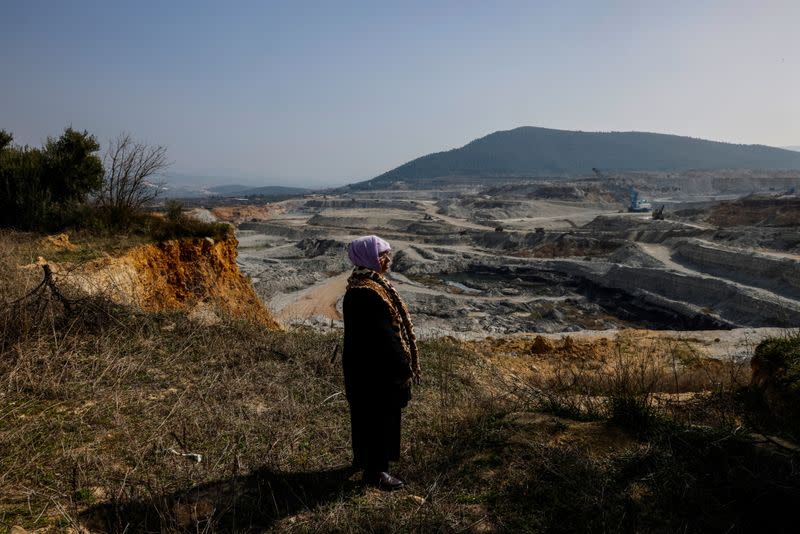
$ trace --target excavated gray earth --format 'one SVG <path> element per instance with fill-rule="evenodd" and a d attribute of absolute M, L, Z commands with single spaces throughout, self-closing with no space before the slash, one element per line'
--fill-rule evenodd
<path fill-rule="evenodd" d="M 545 333 L 609 330 L 632 327 L 672 330 L 711 330 L 757 327 L 800 327 L 800 256 L 781 245 L 797 233 L 799 228 L 717 228 L 702 217 L 714 203 L 707 199 L 714 186 L 707 179 L 696 187 L 704 196 L 699 203 L 689 191 L 680 198 L 674 191 L 665 220 L 655 220 L 648 214 L 624 213 L 619 187 L 606 190 L 596 184 L 545 184 L 462 190 L 362 192 L 284 200 L 283 211 L 269 221 L 242 223 L 238 228 L 240 265 L 268 306 L 285 324 L 340 325 L 342 296 L 350 267 L 344 246 L 356 236 L 375 233 L 391 241 L 395 254 L 392 277 L 409 305 L 421 335 L 447 334 L 468 337 L 538 332 Z"/>

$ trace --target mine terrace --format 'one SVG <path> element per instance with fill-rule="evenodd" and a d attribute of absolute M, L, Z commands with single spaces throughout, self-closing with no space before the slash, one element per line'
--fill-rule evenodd
<path fill-rule="evenodd" d="M 800 323 L 800 199 L 792 190 L 795 176 L 716 176 L 704 175 L 603 177 L 581 180 L 517 180 L 495 185 L 441 183 L 439 187 L 423 190 L 407 189 L 401 183 L 388 190 L 349 188 L 280 201 L 263 206 L 251 200 L 250 204 L 194 211 L 197 217 L 220 217 L 237 222 L 240 268 L 250 275 L 257 292 L 283 323 L 327 329 L 341 325 L 341 300 L 350 268 L 344 245 L 356 236 L 375 233 L 391 241 L 395 254 L 391 276 L 410 305 L 422 336 L 449 335 L 467 339 L 522 333 L 562 334 L 637 328 L 684 331 L 708 331 L 710 339 L 738 340 L 757 338 Z M 652 211 L 628 212 L 630 190 L 651 202 Z"/>

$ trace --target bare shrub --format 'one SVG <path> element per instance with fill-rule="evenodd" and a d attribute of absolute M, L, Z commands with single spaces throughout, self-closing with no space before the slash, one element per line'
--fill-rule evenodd
<path fill-rule="evenodd" d="M 618 344 L 617 352 L 609 370 L 609 374 L 602 379 L 607 397 L 607 410 L 611 420 L 624 427 L 636 430 L 644 430 L 650 427 L 657 414 L 652 394 L 662 388 L 666 380 L 666 370 L 651 349 L 642 351 L 626 349 Z"/>
<path fill-rule="evenodd" d="M 556 414 L 579 419 L 594 419 L 602 416 L 604 412 L 603 399 L 594 380 L 589 379 L 591 371 L 582 365 L 571 362 L 560 360 L 555 365 L 549 375 L 544 378 L 541 382 L 537 380 L 536 393 L 541 399 L 541 407 Z"/>
<path fill-rule="evenodd" d="M 33 264 L 37 259 L 30 241 L 35 238 L 33 234 L 25 234 L 2 232 L 0 236 L 0 357 L 8 352 L 18 339 L 25 338 L 44 327 L 46 320 L 51 319 L 57 313 L 49 307 L 54 303 L 48 298 L 47 289 L 42 286 L 42 270 Z M 26 268 L 20 268 L 24 264 L 30 265 Z"/>
<path fill-rule="evenodd" d="M 167 159 L 167 148 L 160 145 L 150 145 L 134 140 L 130 134 L 123 133 L 109 143 L 105 156 L 104 164 L 106 171 L 98 198 L 99 205 L 109 213 L 112 222 L 119 223 L 126 222 L 129 217 L 138 212 L 159 195 L 163 184 L 152 180 L 152 178 L 165 170 L 170 164 Z"/>

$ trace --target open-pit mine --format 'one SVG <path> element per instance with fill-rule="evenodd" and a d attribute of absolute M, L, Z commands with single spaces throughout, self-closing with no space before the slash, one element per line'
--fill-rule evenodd
<path fill-rule="evenodd" d="M 284 325 L 307 324 L 323 329 L 341 325 L 341 302 L 350 268 L 344 248 L 354 236 L 378 234 L 391 242 L 395 254 L 390 277 L 408 302 L 421 336 L 450 335 L 466 339 L 514 334 L 581 335 L 630 328 L 706 332 L 711 354 L 723 355 L 738 351 L 726 340 L 749 342 L 800 323 L 800 199 L 785 183 L 687 178 L 660 183 L 656 180 L 635 184 L 650 201 L 654 211 L 632 213 L 627 210 L 630 185 L 594 180 L 564 182 L 530 181 L 497 186 L 450 186 L 435 190 L 349 190 L 290 199 L 271 206 L 260 216 L 237 220 L 240 268 L 251 277 L 258 294 Z M 764 194 L 746 194 L 758 186 Z"/>

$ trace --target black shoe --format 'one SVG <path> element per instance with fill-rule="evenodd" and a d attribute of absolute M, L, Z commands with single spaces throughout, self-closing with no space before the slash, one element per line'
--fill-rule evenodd
<path fill-rule="evenodd" d="M 364 483 L 370 486 L 372 486 L 385 491 L 391 491 L 398 490 L 404 487 L 404 482 L 401 480 L 385 472 L 364 472 Z"/>

